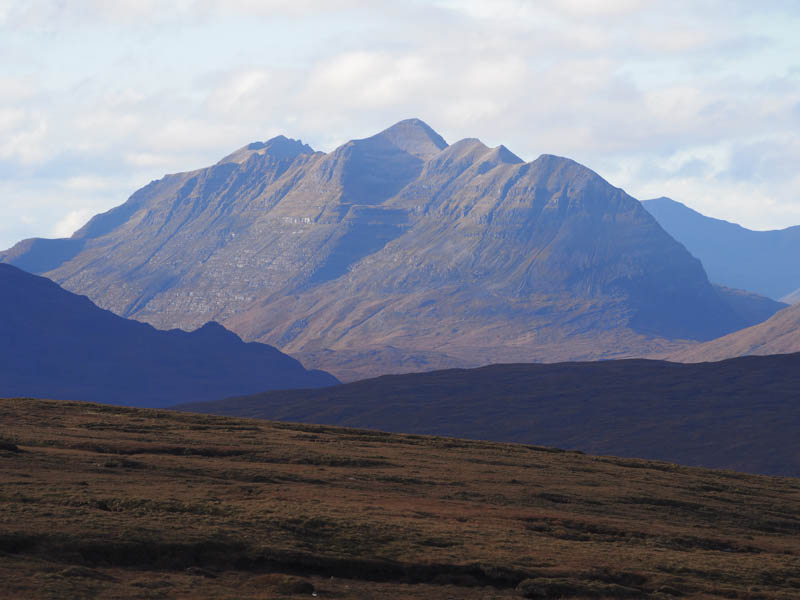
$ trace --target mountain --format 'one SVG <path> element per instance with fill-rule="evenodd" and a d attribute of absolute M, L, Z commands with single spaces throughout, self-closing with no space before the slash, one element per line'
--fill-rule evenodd
<path fill-rule="evenodd" d="M 709 340 L 764 319 L 764 306 L 746 315 L 754 303 L 738 302 L 737 306 L 710 284 L 700 262 L 668 235 L 636 200 L 573 160 L 544 154 L 528 164 L 504 147 L 489 148 L 474 138 L 450 144 L 421 120 L 411 118 L 368 138 L 350 141 L 330 153 L 313 152 L 306 144 L 282 137 L 245 146 L 209 168 L 163 177 L 138 191 L 124 204 L 92 219 L 68 240 L 26 240 L 2 255 L 0 259 L 47 275 L 71 291 L 87 295 L 105 309 L 161 327 L 190 329 L 216 319 L 243 337 L 272 344 L 310 364 L 352 379 L 382 373 L 501 362 L 591 359 L 664 353 L 684 346 L 687 340 Z"/>
<path fill-rule="evenodd" d="M 800 253 L 800 226 L 770 231 L 754 231 L 726 221 L 707 217 L 674 200 L 664 197 L 642 202 L 643 206 L 654 216 L 662 227 L 701 261 L 711 281 L 730 287 L 748 290 L 775 299 L 781 299 L 800 287 L 800 263 L 796 258 Z"/>
<path fill-rule="evenodd" d="M 124 319 L 99 308 L 86 298 L 67 292 L 51 281 L 22 271 L 10 265 L 0 264 L 0 311 L 3 315 L 0 329 L 0 397 L 20 396 L 96 400 L 117 404 L 155 407 L 193 400 L 218 398 L 230 394 L 251 393 L 262 390 L 337 384 L 336 378 L 324 372 L 308 371 L 297 361 L 267 345 L 242 342 L 240 338 L 217 323 L 209 323 L 190 333 L 178 330 L 160 331 L 147 324 Z"/>
<path fill-rule="evenodd" d="M 788 304 L 795 304 L 800 302 L 800 289 L 799 289 L 781 298 L 781 301 Z"/>
<path fill-rule="evenodd" d="M 0 399 L 2 490 L 0 497 L 0 597 L 13 600 L 97 599 L 321 599 L 486 600 L 561 599 L 568 600 L 797 600 L 800 543 L 800 480 L 687 467 L 669 463 L 591 455 L 545 447 L 230 418 L 72 402 Z"/>
<path fill-rule="evenodd" d="M 800 304 L 795 304 L 780 311 L 764 322 L 708 342 L 703 343 L 669 354 L 667 359 L 683 362 L 699 362 L 716 361 L 739 356 L 783 354 L 800 352 Z"/>
<path fill-rule="evenodd" d="M 593 453 L 643 458 L 769 474 L 800 476 L 800 404 L 796 390 L 800 389 L 800 354 L 741 358 L 710 364 L 681 364 L 639 359 L 583 363 L 494 365 L 482 368 L 387 376 L 316 390 L 292 390 L 175 407 L 185 411 L 376 429 L 394 432 L 443 435 L 475 439 L 554 446 Z"/>
<path fill-rule="evenodd" d="M 737 316 L 742 327 L 749 327 L 761 323 L 789 305 L 787 302 L 780 302 L 745 290 L 729 288 L 714 283 L 713 287 L 727 305 Z"/>

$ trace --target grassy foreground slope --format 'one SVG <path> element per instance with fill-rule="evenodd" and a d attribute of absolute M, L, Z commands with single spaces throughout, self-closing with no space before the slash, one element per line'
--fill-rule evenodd
<path fill-rule="evenodd" d="M 591 456 L 548 448 L 239 419 L 81 403 L 16 399 L 0 401 L 3 442 L 0 451 L 0 598 L 300 598 L 315 593 L 321 598 L 705 598 L 788 599 L 800 596 L 800 480 L 683 467 L 665 463 Z"/>

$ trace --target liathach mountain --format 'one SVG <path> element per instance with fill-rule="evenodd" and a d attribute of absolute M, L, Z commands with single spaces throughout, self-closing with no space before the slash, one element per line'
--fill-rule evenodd
<path fill-rule="evenodd" d="M 217 323 L 207 323 L 195 331 L 160 331 L 147 324 L 125 319 L 99 308 L 86 298 L 67 292 L 48 279 L 30 274 L 10 265 L 0 264 L 0 310 L 4 316 L 0 323 L 0 397 L 18 396 L 89 401 L 147 407 L 162 407 L 203 397 L 208 400 L 267 389 L 311 388 L 338 384 L 337 380 L 328 373 L 307 370 L 296 360 L 265 344 L 246 343 Z"/>
<path fill-rule="evenodd" d="M 0 255 L 0 260 L 46 276 L 118 314 L 165 328 L 191 329 L 216 319 L 246 339 L 269 343 L 300 358 L 308 366 L 323 368 L 345 379 L 385 373 L 500 362 L 593 359 L 662 354 L 686 345 L 686 340 L 709 340 L 765 319 L 783 305 L 711 286 L 701 263 L 667 233 L 638 201 L 573 160 L 545 154 L 527 164 L 503 146 L 489 148 L 475 138 L 450 144 L 421 120 L 411 118 L 368 138 L 351 141 L 326 154 L 282 136 L 241 148 L 208 168 L 165 176 L 134 193 L 125 204 L 95 217 L 68 239 L 24 241 Z"/>

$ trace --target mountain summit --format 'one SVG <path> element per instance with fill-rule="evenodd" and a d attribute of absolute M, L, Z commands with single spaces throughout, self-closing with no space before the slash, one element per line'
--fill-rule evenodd
<path fill-rule="evenodd" d="M 384 139 L 400 149 L 412 155 L 425 160 L 429 159 L 448 146 L 444 139 L 428 125 L 419 119 L 414 118 L 401 121 L 373 137 Z"/>
<path fill-rule="evenodd" d="M 292 160 L 301 154 L 309 154 L 314 152 L 312 148 L 298 140 L 290 139 L 282 135 L 278 135 L 265 142 L 254 142 L 243 147 L 220 160 L 217 164 L 232 163 L 242 164 L 254 156 L 259 156 L 268 155 L 275 159 Z"/>
<path fill-rule="evenodd" d="M 206 169 L 165 176 L 136 192 L 125 204 L 96 217 L 69 240 L 28 240 L 1 254 L 0 259 L 46 275 L 117 313 L 164 327 L 194 328 L 210 320 L 218 320 L 247 339 L 267 342 L 347 378 L 380 373 L 504 361 L 547 361 L 640 355 L 671 351 L 689 339 L 708 340 L 755 322 L 743 302 L 732 308 L 726 295 L 710 284 L 700 262 L 669 236 L 639 202 L 573 160 L 545 154 L 527 164 L 504 147 L 490 148 L 474 138 L 449 144 L 421 120 L 410 118 L 368 138 L 350 141 L 326 155 L 283 137 L 247 146 Z"/>

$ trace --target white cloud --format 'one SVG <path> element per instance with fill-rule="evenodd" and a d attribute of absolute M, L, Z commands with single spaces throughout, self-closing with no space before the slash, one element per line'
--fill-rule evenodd
<path fill-rule="evenodd" d="M 550 0 L 546 3 L 551 7 L 551 9 L 571 15 L 580 17 L 606 15 L 616 16 L 622 14 L 628 14 L 640 11 L 646 6 L 645 0 Z"/>
<path fill-rule="evenodd" d="M 369 109 L 399 104 L 411 97 L 424 92 L 427 85 L 432 82 L 432 74 L 429 67 L 421 56 L 413 54 L 392 54 L 384 52 L 365 52 L 361 51 L 339 54 L 321 62 L 310 75 L 303 97 L 307 104 L 316 105 L 323 99 L 326 103 L 335 102 Z"/>
<path fill-rule="evenodd" d="M 0 139 L 0 159 L 11 159 L 22 165 L 29 165 L 37 163 L 52 155 L 52 150 L 47 143 L 48 125 L 46 118 L 43 114 L 24 111 L 21 114 L 13 109 L 7 109 L 0 109 L 0 111 L 7 114 L 3 135 L 4 139 Z"/>
<path fill-rule="evenodd" d="M 92 192 L 106 190 L 116 187 L 114 181 L 109 178 L 89 175 L 78 175 L 65 179 L 63 185 L 67 189 L 81 192 L 90 191 Z M 72 211 L 73 213 L 79 211 Z"/>
<path fill-rule="evenodd" d="M 133 167 L 140 168 L 167 168 L 168 165 L 177 163 L 180 160 L 174 155 L 160 153 L 138 152 L 128 152 L 123 155 L 125 162 Z"/>
<path fill-rule="evenodd" d="M 0 133 L 15 130 L 21 125 L 26 118 L 26 111 L 19 108 L 8 107 L 0 109 Z"/>
<path fill-rule="evenodd" d="M 82 226 L 83 226 L 93 214 L 92 210 L 87 208 L 80 209 L 71 211 L 64 216 L 61 220 L 56 223 L 51 232 L 52 237 L 60 238 L 69 237 Z"/>
<path fill-rule="evenodd" d="M 248 69 L 231 74 L 225 82 L 213 92 L 209 100 L 209 105 L 217 111 L 231 113 L 255 108 L 260 103 L 260 98 L 269 93 L 275 91 L 275 80 L 269 70 L 263 69 Z"/>
<path fill-rule="evenodd" d="M 269 19 L 277 17 L 298 18 L 356 8 L 368 4 L 366 0 L 273 0 L 173 0 L 168 3 L 158 0 L 83 0 L 79 2 L 64 2 L 60 0 L 4 0 L 0 5 L 0 25 L 16 28 L 52 31 L 64 26 L 100 24 L 155 26 L 214 21 L 240 17 Z"/>
<path fill-rule="evenodd" d="M 200 168 L 248 142 L 284 133 L 325 151 L 348 139 L 367 136 L 405 117 L 422 117 L 450 141 L 476 136 L 491 145 L 503 143 L 528 161 L 545 152 L 574 157 L 635 195 L 666 195 L 751 226 L 787 222 L 800 202 L 796 170 L 800 124 L 800 11 L 789 2 L 754 8 L 745 2 L 681 1 L 669 5 L 628 0 L 583 1 L 473 0 L 394 2 L 325 1 L 185 0 L 166 6 L 153 0 L 112 2 L 0 1 L 0 155 L 0 178 L 5 206 L 0 206 L 0 247 L 20 236 L 50 234 L 68 214 L 109 209 L 146 182 L 165 173 Z"/>

